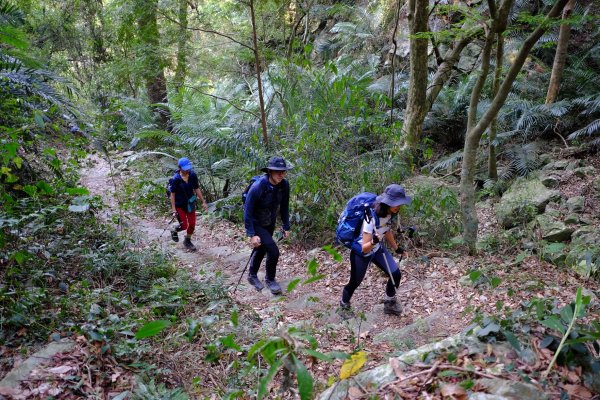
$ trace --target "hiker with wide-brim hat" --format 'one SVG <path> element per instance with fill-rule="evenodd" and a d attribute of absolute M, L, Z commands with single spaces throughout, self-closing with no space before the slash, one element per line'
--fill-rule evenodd
<path fill-rule="evenodd" d="M 275 156 L 270 158 L 266 167 L 260 169 L 266 173 L 253 183 L 248 191 L 244 205 L 244 220 L 247 237 L 254 250 L 248 274 L 248 281 L 259 291 L 263 289 L 264 285 L 257 276 L 262 260 L 266 257 L 265 283 L 273 294 L 281 294 L 282 290 L 275 278 L 277 265 L 279 257 L 279 248 L 273 238 L 273 234 L 275 230 L 278 208 L 282 223 L 283 237 L 287 237 L 290 229 L 289 214 L 289 198 L 290 189 L 288 181 L 285 177 L 287 172 L 290 168 L 282 157 Z"/>
<path fill-rule="evenodd" d="M 208 207 L 199 187 L 198 177 L 194 171 L 192 164 L 188 158 L 180 158 L 178 161 L 178 169 L 175 173 L 169 186 L 171 208 L 173 216 L 178 218 L 180 225 L 171 231 L 171 237 L 176 243 L 179 239 L 178 232 L 182 231 L 186 231 L 186 233 L 183 244 L 186 250 L 191 251 L 196 251 L 196 246 L 190 241 L 196 226 L 196 203 L 198 199 L 202 202 L 205 212 L 208 211 Z"/>
<path fill-rule="evenodd" d="M 340 306 L 343 316 L 352 316 L 352 311 L 350 305 L 350 299 L 365 277 L 369 264 L 372 262 L 389 276 L 386 286 L 386 294 L 384 300 L 384 313 L 390 315 L 401 315 L 403 309 L 396 298 L 396 292 L 401 279 L 401 273 L 397 263 L 388 250 L 381 242 L 385 240 L 390 248 L 404 257 L 408 256 L 405 249 L 397 244 L 390 227 L 392 217 L 397 214 L 401 206 L 411 203 L 411 197 L 407 196 L 403 187 L 397 184 L 388 185 L 383 193 L 377 197 L 371 207 L 378 219 L 372 218 L 363 221 L 358 242 L 360 250 L 352 249 L 350 255 L 351 268 L 350 279 L 343 289 Z"/>

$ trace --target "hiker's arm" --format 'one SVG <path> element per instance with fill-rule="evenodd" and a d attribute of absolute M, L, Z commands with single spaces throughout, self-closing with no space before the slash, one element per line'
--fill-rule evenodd
<path fill-rule="evenodd" d="M 290 193 L 289 184 L 285 180 L 286 184 L 284 190 L 280 207 L 280 210 L 283 228 L 284 236 L 287 237 L 287 233 L 290 229 L 289 212 L 289 201 Z"/>
<path fill-rule="evenodd" d="M 174 216 L 178 215 L 177 214 L 177 212 L 175 204 L 175 194 L 176 193 L 172 192 L 170 194 L 170 199 L 171 209 Z"/>
<path fill-rule="evenodd" d="M 374 234 L 366 232 L 363 231 L 362 242 L 362 250 L 363 254 L 366 254 L 373 250 L 373 249 L 378 241 L 379 241 Z"/>
<path fill-rule="evenodd" d="M 402 246 L 398 245 L 391 230 L 388 230 L 384 235 L 385 238 L 390 247 L 390 248 L 394 250 L 396 254 L 402 254 L 403 258 L 407 258 L 407 254 L 405 250 Z"/>
<path fill-rule="evenodd" d="M 195 191 L 196 196 L 200 199 L 203 205 L 204 210 L 207 211 L 208 211 L 208 207 L 206 202 L 201 192 L 200 188 L 196 188 Z"/>
<path fill-rule="evenodd" d="M 257 200 L 260 198 L 260 184 L 256 184 L 251 186 L 247 194 L 246 200 L 244 204 L 244 223 L 247 236 L 250 242 L 253 247 L 258 247 L 260 244 L 260 238 L 256 234 L 254 226 L 254 211 Z"/>

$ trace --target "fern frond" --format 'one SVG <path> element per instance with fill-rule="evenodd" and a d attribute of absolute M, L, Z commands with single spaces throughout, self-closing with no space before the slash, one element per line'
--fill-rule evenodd
<path fill-rule="evenodd" d="M 567 138 L 567 140 L 575 140 L 580 138 L 584 136 L 591 136 L 595 134 L 600 132 L 600 119 L 597 119 L 586 126 L 570 134 Z"/>
<path fill-rule="evenodd" d="M 442 170 L 449 170 L 455 168 L 462 159 L 463 157 L 463 151 L 458 151 L 451 154 L 447 157 L 441 160 L 434 164 L 432 170 L 431 168 L 431 173 L 435 173 Z"/>

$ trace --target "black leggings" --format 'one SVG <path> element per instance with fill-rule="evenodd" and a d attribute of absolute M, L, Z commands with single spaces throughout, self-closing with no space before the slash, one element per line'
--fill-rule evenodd
<path fill-rule="evenodd" d="M 266 254 L 266 279 L 271 280 L 275 280 L 276 271 L 279 255 L 279 249 L 272 236 L 275 228 L 274 226 L 265 228 L 263 227 L 255 226 L 256 235 L 260 237 L 261 243 L 259 247 L 255 248 L 254 255 L 252 259 L 249 274 L 255 276 L 259 269 L 263 259 Z"/>
<path fill-rule="evenodd" d="M 351 267 L 351 271 L 350 280 L 343 290 L 342 299 L 343 303 L 349 303 L 354 292 L 361 283 L 365 276 L 369 265 L 372 262 L 389 276 L 391 271 L 391 276 L 386 285 L 386 295 L 392 297 L 395 295 L 401 279 L 401 272 L 396 262 L 387 249 L 382 246 L 372 255 L 367 257 L 360 255 L 352 250 L 350 255 Z"/>

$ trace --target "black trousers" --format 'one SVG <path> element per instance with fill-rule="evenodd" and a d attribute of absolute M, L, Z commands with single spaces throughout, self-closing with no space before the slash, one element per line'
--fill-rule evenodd
<path fill-rule="evenodd" d="M 260 237 L 261 245 L 255 249 L 254 255 L 252 259 L 249 274 L 255 276 L 259 269 L 263 259 L 266 254 L 266 280 L 275 280 L 276 268 L 279 257 L 279 249 L 272 236 L 274 232 L 275 226 L 263 227 L 255 226 L 256 235 Z"/>

